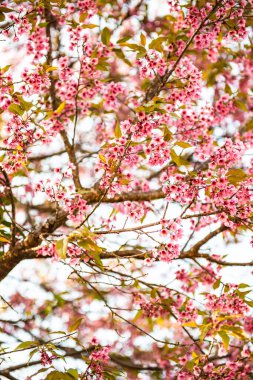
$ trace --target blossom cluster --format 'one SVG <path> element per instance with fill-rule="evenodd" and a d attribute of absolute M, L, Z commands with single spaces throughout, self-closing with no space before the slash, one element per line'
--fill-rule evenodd
<path fill-rule="evenodd" d="M 162 56 L 158 51 L 150 49 L 147 53 L 144 58 L 138 59 L 136 62 L 137 67 L 139 67 L 140 73 L 140 78 L 142 79 L 146 78 L 153 79 L 157 74 L 161 76 L 165 74 L 167 68 L 167 64 Z"/>
<path fill-rule="evenodd" d="M 82 198 L 81 194 L 74 193 L 74 188 L 72 184 L 68 184 L 66 185 L 62 182 L 62 178 L 71 178 L 72 178 L 72 173 L 73 165 L 70 164 L 66 170 L 61 173 L 63 177 L 59 177 L 54 180 L 49 179 L 49 178 L 45 181 L 41 180 L 36 184 L 35 188 L 35 192 L 44 192 L 48 199 L 52 202 L 56 202 L 66 211 L 68 215 L 68 219 L 75 223 L 79 223 L 83 221 L 87 212 L 89 208 L 86 201 Z M 59 171 L 56 167 L 56 172 L 60 172 Z"/>

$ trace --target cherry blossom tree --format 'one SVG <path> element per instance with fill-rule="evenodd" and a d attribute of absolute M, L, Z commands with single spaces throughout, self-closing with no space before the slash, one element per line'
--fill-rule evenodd
<path fill-rule="evenodd" d="M 0 347 L 0 379 L 51 380 L 175 379 L 182 380 L 207 379 L 244 380 L 253 378 L 252 350 L 253 304 L 250 281 L 253 263 L 249 258 L 252 254 L 253 200 L 253 32 L 253 0 L 6 0 L 0 2 L 1 63 L 0 76 L 1 87 L 0 102 L 1 119 L 0 142 L 0 276 L 1 284 Z M 231 276 L 238 272 L 240 281 L 235 283 L 223 274 L 229 269 Z M 236 259 L 230 257 L 236 251 Z"/>

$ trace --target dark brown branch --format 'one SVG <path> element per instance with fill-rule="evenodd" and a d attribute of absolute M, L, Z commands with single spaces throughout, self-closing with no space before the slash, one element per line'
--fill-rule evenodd
<path fill-rule="evenodd" d="M 39 156 L 40 155 L 29 157 L 29 161 L 31 162 L 35 162 L 40 161 L 42 160 L 51 158 L 66 153 L 66 149 L 63 149 L 57 152 L 54 152 L 52 153 Z"/>
<path fill-rule="evenodd" d="M 59 227 L 63 224 L 66 219 L 66 213 L 61 211 L 55 216 L 50 218 L 43 224 L 29 234 L 24 241 L 18 243 L 13 247 L 12 247 L 1 257 L 0 262 L 0 281 L 5 278 L 12 269 L 21 261 L 27 258 L 26 251 L 32 248 L 36 247 L 40 245 L 42 240 L 42 234 L 49 234 L 55 231 Z"/>
<path fill-rule="evenodd" d="M 42 237 L 52 233 L 66 221 L 67 215 L 64 211 L 60 211 L 56 216 L 48 219 L 43 225 L 38 227 L 35 231 L 31 232 L 23 242 L 16 244 L 14 248 L 9 250 L 0 260 L 0 281 L 5 278 L 8 274 L 21 260 L 38 258 L 35 248 L 39 246 L 42 241 Z M 217 235 L 228 228 L 224 226 L 222 226 L 207 235 L 207 236 L 198 242 L 189 250 L 180 255 L 179 259 L 186 259 L 184 258 L 192 259 L 200 257 L 221 265 L 229 265 L 229 263 L 224 264 L 225 262 L 218 260 L 215 261 L 207 255 L 203 256 L 198 253 L 199 249 L 210 240 Z M 149 251 L 144 252 L 137 249 L 133 249 L 131 250 L 126 250 L 111 252 L 104 252 L 100 255 L 101 259 L 109 259 L 116 258 L 120 259 L 125 258 L 143 259 L 149 255 Z M 239 266 L 252 265 L 251 263 L 238 263 Z M 237 265 L 237 263 L 232 263 L 232 265 Z"/>
<path fill-rule="evenodd" d="M 70 143 L 69 139 L 65 130 L 61 130 L 60 134 L 63 140 L 70 162 L 74 165 L 74 169 L 72 170 L 74 183 L 77 190 L 81 189 L 82 187 L 80 182 L 78 166 L 74 146 Z M 53 51 L 53 47 L 51 31 L 52 26 L 56 21 L 49 9 L 45 5 L 45 18 L 47 22 L 46 30 L 46 34 L 48 38 L 49 42 L 49 46 L 47 54 L 47 64 L 52 67 L 53 57 L 52 55 Z M 50 71 L 49 75 L 50 79 L 50 94 L 52 105 L 53 110 L 56 110 L 59 104 L 59 102 L 56 96 L 55 80 L 52 73 Z"/>
<path fill-rule="evenodd" d="M 112 197 L 105 196 L 102 201 L 102 203 L 115 203 L 127 201 L 133 201 L 138 202 L 147 201 L 151 201 L 159 199 L 164 199 L 165 195 L 161 188 L 160 189 L 147 191 L 147 192 L 138 191 L 134 191 L 127 193 L 123 193 L 117 194 Z M 86 189 L 88 190 L 83 189 L 78 193 L 81 193 L 84 200 L 85 199 L 89 205 L 98 202 L 100 195 L 101 197 L 101 192 L 99 192 L 99 190 L 90 189 Z"/>
<path fill-rule="evenodd" d="M 130 259 L 143 260 L 150 255 L 150 251 L 145 252 L 137 249 L 127 249 L 125 250 L 108 252 L 104 252 L 100 254 L 100 258 L 104 260 L 109 259 Z M 221 259 L 217 259 L 207 254 L 198 253 L 195 255 L 188 255 L 186 251 L 174 260 L 180 260 L 187 259 L 194 260 L 199 258 L 207 260 L 207 261 L 212 262 L 218 265 L 225 266 L 236 266 L 240 267 L 253 266 L 253 261 L 249 262 L 231 262 L 225 261 Z M 51 258 L 51 256 L 43 256 L 37 257 L 36 255 L 36 251 L 32 250 L 30 251 L 26 251 L 26 255 L 25 259 L 42 259 Z M 155 260 L 159 263 L 159 258 Z"/>
<path fill-rule="evenodd" d="M 29 234 L 23 242 L 16 244 L 14 248 L 9 250 L 0 260 L 0 281 L 5 278 L 10 271 L 22 260 L 36 258 L 37 256 L 35 248 L 39 246 L 42 241 L 42 237 L 51 234 L 59 227 L 64 224 L 67 218 L 67 213 L 63 211 L 59 211 L 55 216 L 50 218 L 43 224 Z M 245 263 L 232 263 L 221 260 L 215 259 L 208 255 L 199 253 L 199 249 L 210 240 L 217 235 L 228 228 L 224 226 L 221 226 L 207 235 L 186 252 L 182 252 L 179 259 L 189 259 L 202 258 L 220 265 L 245 266 L 249 266 L 253 265 L 253 262 Z M 119 194 L 112 198 L 105 198 L 102 202 L 119 202 L 128 200 L 135 201 L 148 201 L 161 198 L 164 195 L 160 189 L 158 190 L 150 191 L 145 193 L 139 192 L 135 192 Z M 150 252 L 148 251 L 144 252 L 137 249 L 133 249 L 131 250 L 124 250 L 112 252 L 103 252 L 101 255 L 101 259 L 113 259 L 111 258 L 126 259 L 132 258 L 137 259 L 143 259 L 149 256 Z M 99 195 L 94 191 L 88 191 L 83 194 L 83 198 L 90 204 L 98 200 Z"/>
<path fill-rule="evenodd" d="M 36 251 L 32 251 L 32 249 L 38 247 L 42 241 L 42 237 L 52 233 L 66 222 L 67 218 L 67 213 L 61 210 L 57 212 L 44 223 L 33 231 L 31 231 L 23 242 L 18 243 L 0 258 L 0 281 L 5 278 L 12 269 L 21 261 L 27 258 L 36 258 Z M 136 192 L 124 193 L 116 195 L 112 198 L 106 197 L 102 201 L 106 203 L 112 203 L 126 201 L 149 201 L 162 198 L 164 194 L 161 189 L 145 192 Z M 87 202 L 89 204 L 97 203 L 101 195 L 97 190 L 88 190 L 83 192 L 83 197 Z"/>
<path fill-rule="evenodd" d="M 207 254 L 196 254 L 196 256 L 194 256 L 194 259 L 198 258 L 202 258 L 210 262 L 215 263 L 222 266 L 236 266 L 240 267 L 240 266 L 244 267 L 249 266 L 253 266 L 253 261 L 249 262 L 228 262 L 220 259 L 216 259 L 213 257 Z M 192 255 L 188 257 L 186 256 L 183 257 L 186 258 L 193 259 Z"/>
<path fill-rule="evenodd" d="M 213 15 L 222 2 L 221 0 L 216 3 L 212 9 L 202 21 L 199 26 L 192 35 L 189 39 L 181 53 L 170 70 L 166 70 L 168 71 L 162 76 L 157 76 L 154 80 L 150 85 L 147 91 L 145 96 L 144 101 L 147 102 L 151 100 L 156 96 L 158 95 L 169 79 L 175 70 L 194 39 L 203 27 L 208 19 Z"/>
<path fill-rule="evenodd" d="M 127 368 L 142 371 L 162 371 L 162 368 L 155 366 L 143 366 L 140 364 L 136 364 L 129 361 L 129 357 L 127 362 L 125 359 L 126 358 L 121 358 L 118 356 L 114 354 L 111 354 L 110 357 L 111 361 L 124 368 Z"/>
<path fill-rule="evenodd" d="M 130 358 L 123 358 L 113 353 L 109 355 L 111 361 L 116 364 L 123 368 L 133 369 L 141 371 L 162 371 L 161 367 L 155 366 L 147 366 L 139 364 L 133 363 Z M 6 376 L 10 378 L 11 378 L 12 375 L 10 373 L 24 368 L 31 367 L 36 365 L 41 364 L 41 360 L 35 360 L 37 361 L 32 361 L 27 363 L 23 363 L 18 365 L 15 365 L 0 371 L 0 376 Z M 90 354 L 94 349 L 94 346 L 79 351 L 75 350 L 76 351 L 69 352 L 63 355 L 65 357 L 80 357 L 80 358 L 84 355 L 88 356 L 86 355 Z M 57 360 L 57 357 L 56 359 L 53 360 Z"/>
<path fill-rule="evenodd" d="M 225 226 L 221 226 L 215 230 L 211 232 L 202 239 L 195 244 L 194 243 L 193 247 L 188 250 L 185 254 L 186 255 L 190 257 L 194 257 L 195 258 L 198 253 L 199 249 L 204 245 L 210 240 L 214 237 L 228 229 L 229 228 Z M 183 257 L 185 255 L 183 255 L 179 257 Z"/>
<path fill-rule="evenodd" d="M 112 352 L 109 356 L 111 361 L 116 364 L 122 367 L 122 368 L 126 368 L 133 369 L 141 371 L 162 371 L 161 367 L 155 366 L 150 366 L 152 365 L 147 366 L 138 364 L 132 362 L 131 358 L 127 357 L 122 357 Z M 6 376 L 10 378 L 12 375 L 10 373 L 24 368 L 31 367 L 35 365 L 41 364 L 41 360 L 35 360 L 27 363 L 23 363 L 11 366 L 0 371 L 0 376 Z M 62 356 L 67 357 L 80 357 L 80 359 L 83 355 L 88 356 L 95 348 L 95 346 L 92 346 L 82 350 L 75 350 L 66 348 L 66 353 Z M 65 347 L 59 346 L 59 349 L 65 350 Z"/>
<path fill-rule="evenodd" d="M 29 156 L 29 161 L 31 162 L 35 162 L 51 158 L 66 153 L 66 149 L 62 149 L 57 152 L 53 152 L 48 154 L 42 155 L 38 155 L 30 157 Z M 87 154 L 89 157 L 98 153 L 98 151 L 90 151 L 86 149 L 81 148 L 81 144 L 75 144 L 75 151 L 80 151 L 80 153 Z M 14 150 L 12 149 L 8 149 L 12 151 Z"/>
<path fill-rule="evenodd" d="M 0 169 L 4 177 L 5 181 L 7 187 L 10 200 L 11 204 L 11 223 L 12 221 L 11 228 L 11 240 L 12 248 L 15 244 L 16 238 L 16 211 L 15 202 L 12 190 L 11 183 L 7 174 L 5 170 L 4 171 L 0 165 Z"/>
<path fill-rule="evenodd" d="M 7 372 L 1 375 L 6 379 L 13 380 L 19 380 L 17 378 Z"/>

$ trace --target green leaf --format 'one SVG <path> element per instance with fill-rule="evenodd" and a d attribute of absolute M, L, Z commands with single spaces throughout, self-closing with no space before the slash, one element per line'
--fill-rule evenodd
<path fill-rule="evenodd" d="M 100 154 L 98 155 L 100 160 L 104 163 L 106 164 L 106 162 L 107 162 L 105 157 L 102 155 Z"/>
<path fill-rule="evenodd" d="M 172 134 L 170 130 L 169 130 L 167 126 L 164 126 L 163 135 L 164 141 L 168 141 L 171 140 L 172 136 Z"/>
<path fill-rule="evenodd" d="M 124 43 L 125 42 L 132 38 L 131 36 L 126 36 L 122 38 L 117 41 L 118 44 Z"/>
<path fill-rule="evenodd" d="M 175 118 L 178 119 L 180 119 L 180 115 L 179 117 L 176 113 L 172 112 L 171 111 L 170 115 Z"/>
<path fill-rule="evenodd" d="M 225 92 L 229 94 L 230 95 L 232 95 L 233 92 L 231 88 L 228 84 L 229 83 L 226 83 L 225 88 Z"/>
<path fill-rule="evenodd" d="M 143 311 L 142 310 L 138 310 L 134 318 L 133 319 L 133 323 L 136 323 L 138 319 L 140 319 L 143 315 Z"/>
<path fill-rule="evenodd" d="M 196 359 L 195 358 L 187 362 L 186 367 L 189 371 L 192 371 L 195 365 Z"/>
<path fill-rule="evenodd" d="M 146 44 L 146 36 L 142 33 L 141 32 L 140 38 L 140 42 L 142 46 L 145 46 Z"/>
<path fill-rule="evenodd" d="M 76 320 L 73 324 L 69 326 L 68 331 L 71 333 L 77 330 L 83 319 L 84 318 L 80 318 Z"/>
<path fill-rule="evenodd" d="M 54 71 L 58 69 L 58 67 L 54 66 L 46 66 L 46 72 L 50 72 Z"/>
<path fill-rule="evenodd" d="M 99 254 L 98 252 L 94 252 L 92 255 L 95 262 L 103 271 L 104 269 L 103 264 Z"/>
<path fill-rule="evenodd" d="M 236 21 L 231 19 L 228 19 L 226 22 L 227 25 L 231 28 L 235 28 L 236 26 Z"/>
<path fill-rule="evenodd" d="M 244 299 L 247 294 L 251 293 L 251 290 L 249 290 L 242 292 L 238 290 L 236 292 L 241 299 L 244 300 Z"/>
<path fill-rule="evenodd" d="M 224 287 L 224 293 L 228 293 L 230 289 L 228 285 L 226 284 Z"/>
<path fill-rule="evenodd" d="M 27 349 L 30 348 L 35 347 L 35 346 L 40 344 L 39 341 L 25 341 L 27 342 L 23 342 L 18 345 L 14 350 L 15 351 L 23 349 Z"/>
<path fill-rule="evenodd" d="M 245 338 L 245 334 L 243 330 L 238 326 L 228 325 L 223 325 L 222 327 L 222 331 L 228 332 L 233 335 L 241 339 L 243 339 Z"/>
<path fill-rule="evenodd" d="M 56 334 L 65 335 L 65 332 L 60 330 L 59 331 L 55 331 L 47 332 L 51 335 Z"/>
<path fill-rule="evenodd" d="M 24 111 L 18 104 L 14 103 L 12 103 L 8 108 L 9 111 L 17 115 L 22 116 L 24 112 Z"/>
<path fill-rule="evenodd" d="M 23 110 L 28 111 L 30 110 L 33 105 L 33 103 L 31 102 L 29 102 L 23 99 L 23 97 L 19 95 L 20 96 L 17 96 L 18 99 Z"/>
<path fill-rule="evenodd" d="M 193 350 L 192 355 L 192 356 L 194 359 L 199 358 L 199 355 L 195 352 Z"/>
<path fill-rule="evenodd" d="M 222 321 L 234 319 L 239 319 L 243 317 L 243 315 L 241 314 L 233 314 L 229 315 L 217 317 L 217 321 Z"/>
<path fill-rule="evenodd" d="M 253 301 L 244 300 L 244 301 L 248 306 L 253 307 Z"/>
<path fill-rule="evenodd" d="M 6 65 L 5 67 L 1 68 L 1 70 L 3 73 L 7 72 L 12 65 Z"/>
<path fill-rule="evenodd" d="M 198 326 L 195 321 L 191 321 L 189 322 L 183 323 L 182 326 L 194 328 L 198 327 Z"/>
<path fill-rule="evenodd" d="M 104 44 L 108 46 L 109 46 L 110 42 L 111 33 L 108 27 L 106 27 L 102 30 L 101 35 L 101 40 L 103 43 Z"/>
<path fill-rule="evenodd" d="M 55 244 L 57 253 L 60 258 L 64 260 L 65 259 L 66 259 L 67 248 L 68 244 L 68 240 L 67 238 L 63 238 L 65 239 L 57 240 Z"/>
<path fill-rule="evenodd" d="M 120 49 L 113 49 L 113 50 L 118 58 L 125 62 L 127 65 L 132 66 L 132 64 L 125 56 L 122 50 Z"/>
<path fill-rule="evenodd" d="M 74 377 L 73 376 L 73 375 L 69 373 L 65 373 L 57 371 L 53 371 L 49 373 L 45 379 L 46 380 L 72 380 L 76 378 Z"/>
<path fill-rule="evenodd" d="M 66 103 L 65 101 L 61 103 L 58 107 L 55 112 L 58 114 L 59 114 L 64 110 Z"/>
<path fill-rule="evenodd" d="M 170 152 L 172 161 L 176 163 L 178 167 L 179 166 L 189 166 L 190 164 L 191 163 L 182 157 L 176 154 L 176 152 L 172 149 Z"/>
<path fill-rule="evenodd" d="M 156 50 L 160 52 L 163 52 L 163 47 L 162 45 L 165 40 L 166 42 L 167 37 L 159 37 L 153 40 L 152 41 L 149 45 L 149 48 L 152 49 Z"/>
<path fill-rule="evenodd" d="M 41 28 L 42 28 L 46 27 L 48 24 L 48 22 L 42 22 L 37 25 Z"/>
<path fill-rule="evenodd" d="M 251 286 L 245 283 L 242 283 L 238 285 L 238 288 L 247 288 L 251 287 Z"/>
<path fill-rule="evenodd" d="M 109 67 L 109 63 L 104 61 L 100 61 L 96 66 L 96 69 L 99 70 L 104 71 L 108 71 Z"/>
<path fill-rule="evenodd" d="M 146 54 L 146 49 L 142 46 L 136 45 L 138 44 L 123 43 L 120 45 L 128 47 L 132 50 L 134 51 L 138 51 L 140 53 L 144 55 Z"/>
<path fill-rule="evenodd" d="M 85 28 L 92 29 L 98 27 L 98 25 L 94 24 L 86 24 L 82 26 L 83 29 L 87 29 Z"/>
<path fill-rule="evenodd" d="M 212 327 L 211 323 L 207 323 L 209 324 L 203 325 L 199 327 L 201 332 L 199 339 L 200 339 L 200 342 L 203 342 L 204 339 L 207 334 L 211 328 Z"/>
<path fill-rule="evenodd" d="M 221 280 L 222 279 L 218 278 L 213 285 L 213 288 L 214 290 L 219 288 L 221 281 Z"/>
<path fill-rule="evenodd" d="M 228 350 L 230 339 L 226 332 L 222 331 L 219 331 L 218 334 L 221 338 L 225 349 Z"/>
<path fill-rule="evenodd" d="M 192 145 L 186 142 L 182 141 L 176 141 L 174 145 L 176 145 L 184 149 L 189 148 L 193 147 L 192 146 Z"/>
<path fill-rule="evenodd" d="M 102 248 L 97 245 L 91 238 L 87 237 L 82 239 L 81 239 L 77 241 L 77 244 L 82 248 L 88 251 L 91 251 L 92 253 L 96 252 L 100 253 L 102 252 Z"/>
<path fill-rule="evenodd" d="M 67 372 L 69 374 L 76 380 L 80 379 L 79 378 L 78 371 L 76 369 L 70 368 L 72 369 L 68 369 Z"/>
<path fill-rule="evenodd" d="M 84 22 L 87 17 L 88 13 L 84 12 L 86 13 L 81 13 L 79 17 L 79 21 L 80 23 Z"/>
<path fill-rule="evenodd" d="M 114 134 L 116 138 L 120 138 L 122 135 L 121 129 L 120 126 L 119 120 L 116 121 L 115 131 L 114 129 Z"/>
<path fill-rule="evenodd" d="M 247 178 L 247 174 L 241 169 L 229 169 L 226 175 L 228 179 L 229 182 L 235 185 L 240 182 Z"/>
<path fill-rule="evenodd" d="M 13 9 L 12 9 L 5 7 L 0 7 L 0 12 L 3 13 L 8 13 L 13 12 Z"/>
<path fill-rule="evenodd" d="M 178 166 L 181 166 L 182 164 L 181 159 L 173 149 L 171 149 L 170 153 L 172 161 Z"/>
<path fill-rule="evenodd" d="M 36 348 L 29 352 L 29 361 L 27 362 L 31 362 L 30 361 L 34 355 L 38 353 L 39 349 L 39 346 L 36 347 Z"/>
<path fill-rule="evenodd" d="M 242 101 L 238 99 L 237 98 L 234 102 L 237 107 L 243 111 L 247 112 L 248 110 L 248 109 L 245 102 Z"/>
<path fill-rule="evenodd" d="M 10 243 L 10 241 L 6 238 L 0 235 L 0 242 L 6 243 Z"/>

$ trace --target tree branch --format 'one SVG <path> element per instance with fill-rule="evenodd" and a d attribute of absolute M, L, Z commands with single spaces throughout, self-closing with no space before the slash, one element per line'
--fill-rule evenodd
<path fill-rule="evenodd" d="M 212 9 L 202 21 L 199 26 L 192 35 L 189 39 L 181 53 L 170 70 L 166 70 L 168 71 L 162 76 L 157 76 L 154 80 L 150 85 L 146 93 L 144 100 L 146 102 L 148 102 L 158 95 L 171 76 L 175 70 L 194 39 L 205 24 L 208 19 L 213 15 L 222 2 L 222 0 L 221 0 L 217 2 L 216 3 Z"/>
<path fill-rule="evenodd" d="M 70 143 L 69 139 L 65 130 L 61 130 L 60 134 L 62 138 L 70 161 L 74 166 L 72 170 L 74 183 L 77 190 L 82 188 L 80 181 L 79 174 L 77 159 L 76 158 L 74 146 Z M 46 29 L 46 33 L 48 40 L 49 46 L 47 54 L 47 65 L 52 66 L 53 59 L 52 54 L 53 50 L 52 41 L 51 30 L 51 26 L 55 20 L 49 9 L 45 5 L 45 18 L 47 22 Z M 57 99 L 56 94 L 55 81 L 51 72 L 50 71 L 49 76 L 51 84 L 50 87 L 50 95 L 52 103 L 52 107 L 55 112 L 59 104 Z"/>
<path fill-rule="evenodd" d="M 30 232 L 24 241 L 18 243 L 3 255 L 0 259 L 0 281 L 5 278 L 12 269 L 21 261 L 28 258 L 36 258 L 36 251 L 30 250 L 37 247 L 41 244 L 43 235 L 45 236 L 52 233 L 66 222 L 67 218 L 67 213 L 61 210 L 59 211 L 56 210 L 55 215 L 49 218 L 41 225 L 37 227 L 34 231 Z M 156 190 L 151 190 L 147 192 L 136 191 L 128 193 L 124 193 L 116 195 L 112 198 L 108 197 L 103 198 L 103 202 L 108 203 L 113 203 L 125 201 L 149 201 L 161 198 L 165 196 L 161 189 Z M 91 189 L 83 192 L 82 196 L 89 204 L 97 203 L 101 195 L 97 190 Z"/>
<path fill-rule="evenodd" d="M 55 216 L 50 218 L 44 223 L 36 229 L 30 233 L 28 235 L 24 241 L 16 243 L 14 247 L 12 247 L 1 257 L 0 262 L 0 281 L 5 278 L 12 269 L 21 261 L 27 258 L 26 251 L 32 248 L 39 246 L 42 241 L 42 234 L 49 234 L 55 231 L 59 227 L 63 224 L 66 219 L 66 213 L 60 210 Z"/>
<path fill-rule="evenodd" d="M 214 237 L 218 235 L 220 233 L 226 231 L 224 230 L 228 230 L 228 227 L 222 225 L 215 230 L 211 232 L 202 239 L 195 244 L 186 252 L 181 256 L 179 257 L 184 257 L 182 256 L 186 255 L 190 257 L 194 257 L 195 258 L 198 253 L 199 249 L 204 245 L 210 240 Z"/>

